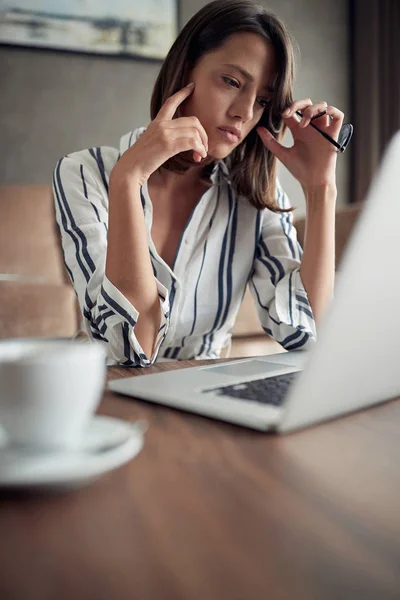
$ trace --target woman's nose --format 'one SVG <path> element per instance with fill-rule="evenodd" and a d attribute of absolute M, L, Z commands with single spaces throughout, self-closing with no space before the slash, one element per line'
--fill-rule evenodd
<path fill-rule="evenodd" d="M 237 98 L 235 102 L 231 105 L 230 114 L 231 117 L 236 119 L 240 118 L 241 121 L 244 122 L 250 121 L 253 117 L 254 113 L 254 105 L 255 99 L 249 95 L 245 97 Z"/>

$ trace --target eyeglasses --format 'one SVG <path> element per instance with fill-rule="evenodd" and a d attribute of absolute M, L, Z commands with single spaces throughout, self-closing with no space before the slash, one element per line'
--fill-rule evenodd
<path fill-rule="evenodd" d="M 354 128 L 352 124 L 349 123 L 343 124 L 339 132 L 338 139 L 337 141 L 335 140 L 323 131 L 316 126 L 313 121 L 326 114 L 326 110 L 325 110 L 312 118 L 310 125 L 315 129 L 326 139 L 332 144 L 336 147 L 338 153 L 343 153 L 346 149 L 352 137 Z M 300 117 L 304 116 L 300 111 L 296 111 L 296 114 Z"/>

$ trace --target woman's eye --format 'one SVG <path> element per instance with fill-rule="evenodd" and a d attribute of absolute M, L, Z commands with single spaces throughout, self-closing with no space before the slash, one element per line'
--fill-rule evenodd
<path fill-rule="evenodd" d="M 240 88 L 240 84 L 238 81 L 227 76 L 222 76 L 223 81 L 229 86 L 232 87 L 239 89 Z M 266 107 L 270 101 L 270 100 L 263 98 L 257 98 L 257 101 L 262 108 Z"/>
<path fill-rule="evenodd" d="M 224 76 L 222 78 L 229 86 L 239 88 L 239 84 L 236 80 L 232 79 L 229 77 Z"/>
<path fill-rule="evenodd" d="M 261 106 L 264 108 L 268 105 L 269 101 L 267 99 L 259 98 L 258 97 L 257 101 L 260 105 Z"/>

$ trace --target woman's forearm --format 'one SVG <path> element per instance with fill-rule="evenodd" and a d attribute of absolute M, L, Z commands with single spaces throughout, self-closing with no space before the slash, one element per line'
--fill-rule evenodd
<path fill-rule="evenodd" d="M 153 272 L 148 246 L 148 240 L 140 194 L 140 185 L 132 178 L 114 179 L 111 175 L 109 189 L 109 209 L 108 240 L 106 260 L 106 275 L 111 282 L 132 304 L 139 311 L 139 317 L 135 327 L 135 334 L 146 355 L 150 358 L 159 329 L 161 317 L 161 311 L 157 287 Z"/>
<path fill-rule="evenodd" d="M 335 214 L 337 190 L 335 185 L 328 185 L 310 190 L 304 190 L 306 199 L 307 209 L 303 256 L 300 271 L 301 277 L 311 305 L 316 322 L 318 322 L 330 304 L 333 296 L 335 272 Z"/>

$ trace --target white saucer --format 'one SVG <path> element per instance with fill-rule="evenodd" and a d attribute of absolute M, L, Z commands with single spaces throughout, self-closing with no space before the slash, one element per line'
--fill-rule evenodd
<path fill-rule="evenodd" d="M 52 453 L 34 452 L 8 445 L 5 436 L 0 436 L 0 487 L 25 488 L 49 488 L 59 490 L 69 489 L 83 486 L 91 482 L 103 474 L 124 464 L 136 456 L 143 446 L 144 438 L 144 428 L 142 422 L 131 423 L 115 418 L 103 416 L 94 416 L 86 430 L 79 448 L 72 451 Z"/>

